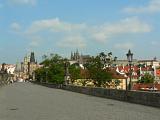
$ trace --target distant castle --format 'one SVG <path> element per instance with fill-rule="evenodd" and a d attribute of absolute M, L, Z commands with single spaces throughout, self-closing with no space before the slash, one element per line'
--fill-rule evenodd
<path fill-rule="evenodd" d="M 76 62 L 80 64 L 85 64 L 90 57 L 90 55 L 82 55 L 81 53 L 81 56 L 78 50 L 74 51 L 76 52 L 71 52 L 70 62 L 71 61 L 72 61 Z"/>
<path fill-rule="evenodd" d="M 73 60 L 77 60 L 75 61 L 79 60 L 80 56 L 79 51 L 78 53 L 78 49 L 76 52 L 71 52 L 71 58 L 69 59 Z"/>

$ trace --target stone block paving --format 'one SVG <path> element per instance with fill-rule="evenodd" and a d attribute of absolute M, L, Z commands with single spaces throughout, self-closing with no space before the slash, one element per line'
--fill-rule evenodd
<path fill-rule="evenodd" d="M 31 83 L 15 83 L 4 87 L 0 88 L 0 120 L 160 120 L 160 108 L 156 108 L 152 107 L 129 103 L 108 99 L 91 96 L 78 93 L 71 92 L 59 89 L 48 88 L 43 86 L 36 85 Z"/>

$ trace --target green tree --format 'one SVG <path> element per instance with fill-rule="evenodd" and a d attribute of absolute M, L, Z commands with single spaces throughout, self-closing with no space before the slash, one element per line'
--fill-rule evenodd
<path fill-rule="evenodd" d="M 49 58 L 47 56 L 45 60 L 41 62 L 41 65 L 43 65 L 43 67 L 38 69 L 35 71 L 36 75 L 36 77 L 37 81 L 41 81 L 41 80 L 53 83 L 60 84 L 64 82 L 64 63 L 66 59 L 63 58 L 57 54 L 51 54 Z"/>
<path fill-rule="evenodd" d="M 41 68 L 40 68 L 36 70 L 35 73 L 35 77 L 38 82 L 45 82 L 46 74 L 46 73 L 45 69 Z"/>
<path fill-rule="evenodd" d="M 80 74 L 81 69 L 79 65 L 79 64 L 76 63 L 69 66 L 69 68 L 70 78 L 72 83 L 76 80 L 81 78 L 81 72 Z"/>
<path fill-rule="evenodd" d="M 154 81 L 154 76 L 148 73 L 145 73 L 143 77 L 137 82 L 140 83 L 153 83 Z"/>
<path fill-rule="evenodd" d="M 106 56 L 103 52 L 101 53 L 95 57 L 91 57 L 85 65 L 85 66 L 88 70 L 90 75 L 90 78 L 94 80 L 94 82 L 95 86 L 99 87 L 106 83 L 107 82 L 111 81 L 112 77 L 111 73 L 109 72 L 104 68 L 106 63 L 105 61 L 101 61 L 103 60 L 102 58 Z"/>
<path fill-rule="evenodd" d="M 42 57 L 42 60 L 46 60 L 47 59 L 47 55 L 44 54 Z"/>

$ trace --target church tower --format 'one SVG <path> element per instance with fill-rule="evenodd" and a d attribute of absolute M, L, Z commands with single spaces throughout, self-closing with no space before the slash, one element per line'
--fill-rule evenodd
<path fill-rule="evenodd" d="M 35 59 L 34 52 L 31 52 L 30 61 L 30 63 L 35 63 Z"/>
<path fill-rule="evenodd" d="M 34 79 L 34 72 L 37 68 L 37 61 L 36 63 L 34 52 L 31 52 L 30 58 L 30 62 L 28 62 L 28 69 L 29 77 L 30 79 Z"/>
<path fill-rule="evenodd" d="M 73 60 L 74 59 L 73 52 L 71 52 L 71 60 Z"/>

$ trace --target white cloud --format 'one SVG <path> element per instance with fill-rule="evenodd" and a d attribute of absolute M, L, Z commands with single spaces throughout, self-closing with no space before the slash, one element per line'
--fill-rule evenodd
<path fill-rule="evenodd" d="M 4 5 L 1 3 L 0 4 L 0 8 L 3 8 Z"/>
<path fill-rule="evenodd" d="M 157 41 L 151 41 L 151 45 L 156 46 L 154 47 L 160 46 L 160 43 Z"/>
<path fill-rule="evenodd" d="M 153 45 L 157 45 L 157 42 L 155 41 L 151 41 L 152 46 Z"/>
<path fill-rule="evenodd" d="M 29 45 L 32 47 L 37 47 L 41 45 L 39 44 L 43 41 L 42 37 L 38 36 L 28 36 L 28 37 L 30 41 Z"/>
<path fill-rule="evenodd" d="M 58 46 L 63 47 L 68 47 L 71 48 L 69 47 L 74 48 L 72 47 L 77 48 L 82 48 L 86 47 L 86 43 L 84 42 L 84 38 L 80 36 L 68 36 L 68 37 L 63 39 L 63 40 L 58 42 Z"/>
<path fill-rule="evenodd" d="M 46 30 L 48 30 L 52 32 L 72 32 L 76 30 L 81 30 L 86 28 L 86 25 L 84 24 L 73 24 L 61 21 L 57 18 L 53 19 L 49 19 L 43 20 L 34 21 L 26 32 L 29 33 L 33 33 L 40 32 Z"/>
<path fill-rule="evenodd" d="M 8 0 L 8 1 L 10 4 L 19 5 L 35 5 L 37 0 Z"/>
<path fill-rule="evenodd" d="M 4 51 L 1 45 L 0 50 L 0 51 Z"/>
<path fill-rule="evenodd" d="M 98 41 L 105 41 L 111 38 L 111 37 L 118 36 L 120 34 L 137 33 L 141 33 L 150 32 L 151 30 L 151 26 L 150 26 L 146 23 L 140 20 L 136 17 L 131 17 L 133 18 L 127 18 L 116 23 L 109 24 L 105 24 L 101 26 L 96 26 L 94 30 L 92 30 L 93 38 L 94 38 Z"/>
<path fill-rule="evenodd" d="M 25 30 L 25 34 L 28 36 L 38 36 L 45 40 L 45 38 L 41 33 L 47 32 L 49 34 L 48 38 L 52 39 L 54 37 L 53 33 L 56 34 L 60 33 L 64 35 L 61 37 L 60 35 L 61 41 L 57 42 L 57 45 L 60 47 L 73 47 L 82 48 L 86 46 L 85 41 L 85 39 L 83 37 L 83 31 L 86 31 L 87 27 L 86 25 L 82 23 L 83 24 L 74 24 L 61 21 L 57 18 L 53 19 L 48 19 L 35 21 Z M 32 44 L 33 46 L 35 43 L 35 41 L 33 41 Z"/>
<path fill-rule="evenodd" d="M 39 46 L 39 43 L 36 41 L 31 41 L 29 45 L 33 47 L 35 47 Z"/>
<path fill-rule="evenodd" d="M 11 29 L 15 31 L 20 31 L 21 29 L 21 25 L 15 22 L 11 24 Z"/>
<path fill-rule="evenodd" d="M 160 12 L 160 0 L 150 0 L 149 4 L 145 6 L 135 7 L 128 7 L 124 8 L 124 11 L 128 13 L 151 13 Z"/>
<path fill-rule="evenodd" d="M 127 50 L 133 48 L 134 46 L 134 44 L 127 42 L 129 43 L 118 43 L 114 45 L 114 48 L 119 49 Z"/>
<path fill-rule="evenodd" d="M 111 34 L 120 33 L 138 33 L 149 32 L 151 31 L 151 27 L 147 24 L 144 22 L 140 20 L 136 17 L 131 17 L 133 18 L 127 18 L 123 20 L 122 20 L 118 23 L 113 24 L 107 27 L 106 30 L 108 32 Z"/>
<path fill-rule="evenodd" d="M 41 41 L 48 40 L 51 42 L 55 42 L 50 44 L 52 44 L 57 43 L 56 39 L 60 40 L 57 45 L 61 47 L 75 47 L 80 48 L 87 47 L 87 43 L 94 42 L 94 40 L 98 41 L 99 42 L 105 42 L 109 40 L 113 40 L 111 39 L 116 36 L 117 38 L 119 35 L 126 34 L 137 34 L 149 32 L 151 31 L 151 26 L 137 18 L 136 16 L 131 18 L 127 18 L 114 23 L 106 24 L 106 23 L 99 25 L 89 25 L 82 23 L 76 23 L 78 24 L 61 21 L 57 18 L 52 19 L 48 19 L 33 21 L 30 26 L 23 31 L 24 36 L 30 36 L 27 38 L 32 40 L 31 45 L 37 45 L 33 39 L 33 37 L 37 36 L 37 37 L 41 38 Z M 17 30 L 20 26 L 16 23 L 15 23 L 11 26 Z"/>

